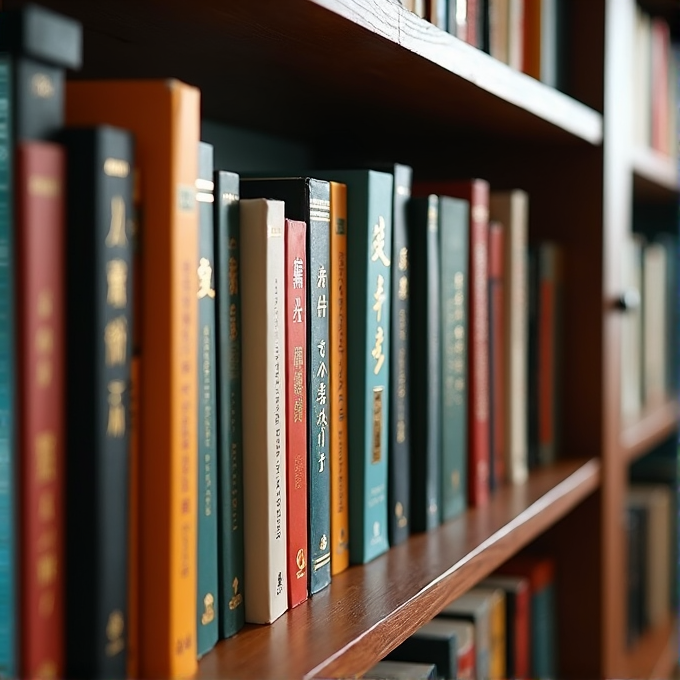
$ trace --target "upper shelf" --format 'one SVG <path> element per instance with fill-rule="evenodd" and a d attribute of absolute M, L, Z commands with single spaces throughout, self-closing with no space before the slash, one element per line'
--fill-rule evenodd
<path fill-rule="evenodd" d="M 418 534 L 364 566 L 355 566 L 334 577 L 329 587 L 287 613 L 270 626 L 248 625 L 235 636 L 222 642 L 200 662 L 198 678 L 279 678 L 350 677 L 365 671 L 452 600 L 467 590 L 553 524 L 600 486 L 600 460 L 566 461 L 532 473 L 525 484 L 501 488 L 494 494 L 487 507 L 470 511 L 430 532 Z"/>
<path fill-rule="evenodd" d="M 84 70 L 73 77 L 176 77 L 202 88 L 204 117 L 312 142 L 334 132 L 402 136 L 420 132 L 436 142 L 436 135 L 475 135 L 484 139 L 599 144 L 602 139 L 602 115 L 536 80 L 514 70 L 411 13 L 393 0 L 288 0 L 284 2 L 229 2 L 214 0 L 140 0 L 136 2 L 64 0 L 40 0 L 44 4 L 81 20 L 85 28 Z M 23 0 L 4 0 L 5 8 L 22 4 Z"/>
<path fill-rule="evenodd" d="M 629 463 L 649 451 L 655 446 L 671 435 L 678 427 L 680 412 L 678 401 L 674 399 L 670 399 L 662 403 L 646 409 L 641 413 L 640 417 L 633 422 L 625 424 L 621 434 L 621 444 L 625 462 Z"/>
<path fill-rule="evenodd" d="M 653 149 L 638 146 L 632 151 L 632 163 L 635 198 L 646 201 L 677 201 L 680 190 L 680 181 L 678 175 L 678 169 L 675 160 Z"/>

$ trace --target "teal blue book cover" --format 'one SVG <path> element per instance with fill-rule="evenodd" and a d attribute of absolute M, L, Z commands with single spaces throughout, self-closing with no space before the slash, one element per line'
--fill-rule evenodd
<path fill-rule="evenodd" d="M 393 174 L 369 170 L 323 170 L 323 177 L 347 184 L 347 256 L 350 273 L 347 286 L 348 302 L 352 323 L 348 323 L 348 408 L 350 563 L 361 564 L 370 561 L 388 549 L 388 452 L 390 385 L 390 360 L 392 233 Z"/>
<path fill-rule="evenodd" d="M 551 679 L 557 677 L 557 642 L 555 588 L 554 582 L 550 582 L 532 594 L 531 603 L 531 654 L 532 676 L 541 679 Z"/>
<path fill-rule="evenodd" d="M 468 270 L 468 246 L 469 202 L 463 199 L 439 197 L 439 235 L 441 330 L 442 335 L 441 384 L 441 521 L 446 521 L 460 515 L 467 508 L 467 349 L 468 343 L 467 332 Z"/>
<path fill-rule="evenodd" d="M 217 444 L 216 419 L 217 408 L 215 308 L 215 296 L 213 213 L 214 192 L 213 173 L 213 147 L 202 141 L 199 145 L 198 178 L 196 184 L 196 194 L 199 210 L 199 260 L 197 264 L 198 330 L 198 373 L 199 377 L 198 422 L 198 514 L 197 583 L 197 655 L 202 656 L 213 648 L 218 638 L 218 509 L 216 464 L 217 460 Z"/>

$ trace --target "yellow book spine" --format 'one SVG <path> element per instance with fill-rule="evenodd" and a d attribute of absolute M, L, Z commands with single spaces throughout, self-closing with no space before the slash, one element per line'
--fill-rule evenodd
<path fill-rule="evenodd" d="M 331 257 L 330 338 L 330 360 L 329 383 L 331 398 L 330 421 L 331 440 L 330 444 L 331 486 L 331 574 L 335 575 L 346 569 L 349 563 L 348 471 L 347 466 L 348 454 L 347 413 L 347 260 L 346 228 L 347 224 L 347 189 L 344 183 L 330 182 L 331 197 L 330 208 L 331 233 L 330 240 Z"/>

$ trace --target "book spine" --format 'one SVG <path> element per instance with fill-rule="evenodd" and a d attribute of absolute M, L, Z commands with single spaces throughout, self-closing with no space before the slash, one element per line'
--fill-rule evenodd
<path fill-rule="evenodd" d="M 505 384 L 504 351 L 505 345 L 504 318 L 503 254 L 505 234 L 505 227 L 499 222 L 493 221 L 489 223 L 488 241 L 489 263 L 489 297 L 488 301 L 489 315 L 489 385 L 490 397 L 489 401 L 490 447 L 490 489 L 495 491 L 505 480 L 506 435 L 504 418 L 505 404 Z"/>
<path fill-rule="evenodd" d="M 64 526 L 62 509 L 64 474 L 64 311 L 62 278 L 64 274 L 64 153 L 61 147 L 51 143 L 28 142 L 17 146 L 15 198 L 17 203 L 16 283 L 18 368 L 18 422 L 20 473 L 20 573 L 25 575 L 20 587 L 20 676 L 25 677 L 59 677 L 64 675 Z"/>
<path fill-rule="evenodd" d="M 62 138 L 66 146 L 68 206 L 66 269 L 67 368 L 66 403 L 67 420 L 66 497 L 66 674 L 75 678 L 126 678 L 128 617 L 128 501 L 130 430 L 129 407 L 132 344 L 131 340 L 133 275 L 131 246 L 128 228 L 132 205 L 133 138 L 128 132 L 112 128 L 68 129 Z"/>
<path fill-rule="evenodd" d="M 412 170 L 409 166 L 396 165 L 394 169 L 392 288 L 390 366 L 391 400 L 390 409 L 388 481 L 389 533 L 389 545 L 396 545 L 406 540 L 409 534 L 410 502 L 409 474 L 411 437 L 409 415 L 409 250 L 407 214 L 408 202 L 411 194 Z"/>
<path fill-rule="evenodd" d="M 242 318 L 243 373 L 249 377 L 242 382 L 243 434 L 244 524 L 248 529 L 244 534 L 245 575 L 244 588 L 245 620 L 252 623 L 271 623 L 286 611 L 288 605 L 287 578 L 286 475 L 285 362 L 284 202 L 275 200 L 251 199 L 241 201 L 241 273 L 243 313 Z"/>
<path fill-rule="evenodd" d="M 441 520 L 446 521 L 461 514 L 467 506 L 467 401 L 466 376 L 468 339 L 467 335 L 466 302 L 468 298 L 468 241 L 469 203 L 463 199 L 444 198 L 440 199 L 439 257 L 441 302 L 441 386 L 442 394 L 441 417 Z"/>
<path fill-rule="evenodd" d="M 523 678 L 529 677 L 530 673 L 530 591 L 528 587 L 524 587 L 516 593 L 514 600 L 514 619 L 513 623 L 514 633 L 514 641 L 515 647 L 513 657 L 513 669 L 508 669 L 508 674 L 513 673 L 512 677 Z"/>
<path fill-rule="evenodd" d="M 439 197 L 432 195 L 425 198 L 412 199 L 409 217 L 409 235 L 413 267 L 411 278 L 410 350 L 411 382 L 410 404 L 413 441 L 423 453 L 411 458 L 410 472 L 411 500 L 411 529 L 416 532 L 429 530 L 439 524 L 441 499 L 441 340 L 441 325 L 439 237 Z"/>
<path fill-rule="evenodd" d="M 285 224 L 285 274 L 286 296 L 285 306 L 286 374 L 286 457 L 288 600 L 288 607 L 292 608 L 307 599 L 308 588 L 307 471 L 307 403 L 306 376 L 307 324 L 306 301 L 307 278 L 306 255 L 306 226 L 305 222 L 286 219 Z"/>
<path fill-rule="evenodd" d="M 244 578 L 242 410 L 241 393 L 241 343 L 242 331 L 241 318 L 239 188 L 239 174 L 219 170 L 215 174 L 215 243 L 217 291 L 217 328 L 218 340 L 217 363 L 219 377 L 218 384 L 218 416 L 219 532 L 219 598 L 220 638 L 230 637 L 244 626 L 243 588 Z"/>
<path fill-rule="evenodd" d="M 24 56 L 17 56 L 14 63 L 15 73 L 15 116 L 14 120 L 15 128 L 14 133 L 17 140 L 48 139 L 58 133 L 63 123 L 65 70 Z"/>
<path fill-rule="evenodd" d="M 314 594 L 328 586 L 331 579 L 331 520 L 330 497 L 331 491 L 329 449 L 331 434 L 328 426 L 330 405 L 327 400 L 329 353 L 329 320 L 328 315 L 330 252 L 330 187 L 328 181 L 309 180 L 309 219 L 307 239 L 308 285 L 308 359 L 307 363 L 308 369 L 308 474 L 309 496 L 308 506 L 309 520 L 309 593 Z"/>
<path fill-rule="evenodd" d="M 213 204 L 214 200 L 213 161 L 213 147 L 201 141 L 198 148 L 198 174 L 196 182 L 196 199 L 198 203 L 198 221 L 197 296 L 198 300 L 197 351 L 196 361 L 199 380 L 199 392 L 197 416 L 198 424 L 197 490 L 198 496 L 197 554 L 197 604 L 196 617 L 197 639 L 197 653 L 199 657 L 214 647 L 218 638 L 218 548 L 216 462 L 217 455 L 216 432 L 216 317 L 215 300 Z"/>
<path fill-rule="evenodd" d="M 12 83 L 12 59 L 7 55 L 0 55 L 0 186 L 4 187 L 0 193 L 0 355 L 5 358 L 0 363 L 0 676 L 12 678 L 18 675 L 16 648 L 17 644 L 16 576 L 16 525 L 18 520 L 15 475 L 16 458 L 15 427 L 15 371 L 14 270 L 14 243 L 12 206 L 14 177 L 12 172 L 13 154 L 11 132 L 13 126 L 11 101 Z"/>
<path fill-rule="evenodd" d="M 130 434 L 129 459 L 128 552 L 128 590 L 127 605 L 128 609 L 127 652 L 127 678 L 137 678 L 139 674 L 139 511 L 139 475 L 141 382 L 140 381 L 141 369 L 140 364 L 141 358 L 139 354 L 133 352 L 131 363 L 129 396 Z M 133 288 L 139 284 L 135 281 Z"/>
<path fill-rule="evenodd" d="M 527 363 L 528 367 L 527 374 L 528 378 L 527 389 L 527 440 L 528 444 L 527 463 L 528 469 L 534 469 L 538 464 L 539 428 L 539 295 L 539 245 L 531 244 L 528 251 L 528 344 Z"/>
<path fill-rule="evenodd" d="M 330 343 L 329 380 L 330 403 L 331 509 L 331 574 L 335 575 L 345 570 L 349 564 L 348 452 L 347 405 L 347 204 L 347 185 L 337 182 L 330 182 L 330 237 L 331 267 L 329 336 Z"/>
<path fill-rule="evenodd" d="M 550 582 L 540 589 L 533 592 L 531 606 L 531 620 L 532 638 L 531 642 L 532 662 L 532 677 L 541 678 L 555 678 L 557 674 L 557 651 L 555 593 L 554 582 Z"/>

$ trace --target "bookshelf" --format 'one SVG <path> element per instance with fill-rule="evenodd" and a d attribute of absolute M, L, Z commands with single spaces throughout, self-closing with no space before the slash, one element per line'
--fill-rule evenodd
<path fill-rule="evenodd" d="M 362 674 L 418 626 L 532 540 L 552 551 L 564 576 L 558 583 L 560 677 L 656 677 L 664 675 L 677 655 L 675 618 L 650 631 L 632 650 L 625 647 L 625 536 L 621 521 L 628 463 L 677 430 L 678 402 L 671 399 L 630 424 L 622 424 L 619 413 L 620 313 L 614 304 L 623 291 L 617 244 L 630 226 L 633 197 L 669 203 L 678 200 L 678 172 L 668 159 L 646 149 L 632 148 L 627 109 L 632 96 L 630 79 L 633 0 L 596 0 L 569 4 L 571 34 L 567 36 L 568 74 L 565 94 L 515 71 L 422 20 L 392 0 L 293 0 L 267 3 L 194 0 L 189 11 L 181 0 L 98 1 L 46 0 L 42 3 L 82 21 L 85 29 L 85 69 L 72 77 L 177 77 L 201 88 L 204 118 L 253 133 L 277 136 L 309 151 L 313 158 L 329 160 L 346 151 L 408 163 L 423 177 L 447 172 L 488 178 L 494 188 L 524 187 L 531 195 L 531 236 L 557 239 L 565 248 L 566 266 L 562 462 L 531 474 L 527 484 L 500 489 L 485 509 L 472 511 L 430 533 L 417 535 L 364 567 L 354 567 L 334 578 L 330 587 L 268 626 L 248 626 L 200 661 L 199 678 L 340 677 Z M 677 18 L 679 5 L 668 0 L 651 5 Z M 21 0 L 4 0 L 3 7 L 22 5 Z"/>

